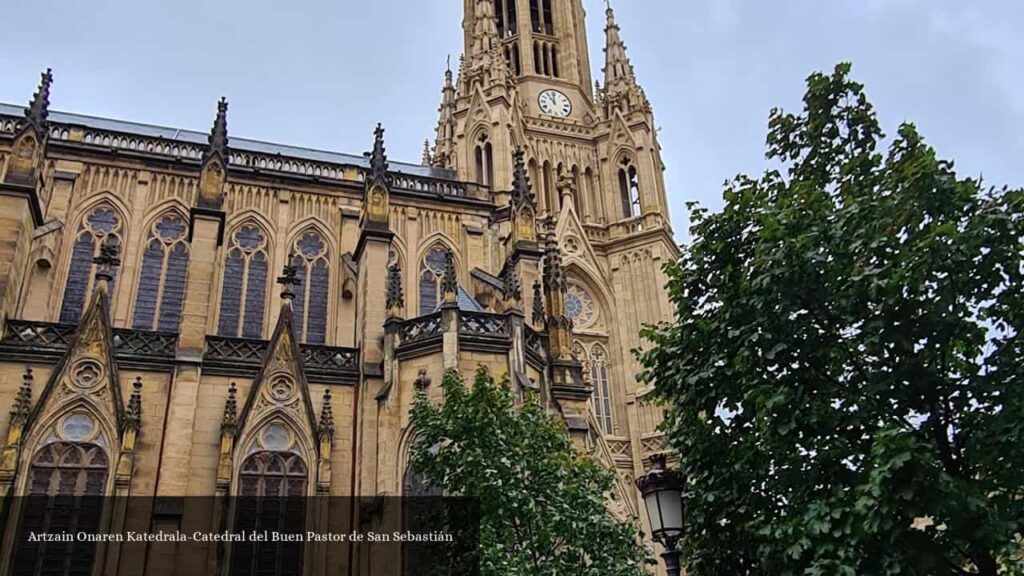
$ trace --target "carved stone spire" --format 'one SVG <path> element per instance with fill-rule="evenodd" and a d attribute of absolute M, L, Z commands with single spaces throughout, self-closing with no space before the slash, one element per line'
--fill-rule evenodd
<path fill-rule="evenodd" d="M 453 252 L 448 250 L 445 256 L 445 265 L 442 278 L 442 284 L 443 300 L 444 304 L 456 304 L 457 300 L 458 286 L 457 276 Z"/>
<path fill-rule="evenodd" d="M 226 117 L 228 106 L 226 99 L 222 97 L 218 104 L 218 111 L 208 139 L 208 146 L 203 156 L 203 163 L 201 168 L 199 192 L 197 203 L 198 207 L 208 210 L 220 211 L 223 205 L 224 187 L 227 180 L 228 160 L 228 146 L 227 123 Z"/>
<path fill-rule="evenodd" d="M 228 140 L 226 115 L 228 108 L 228 103 L 223 96 L 218 103 L 218 111 L 210 134 L 208 138 L 208 147 L 204 155 L 204 160 L 209 158 L 213 155 L 218 153 L 223 161 L 227 158 Z"/>
<path fill-rule="evenodd" d="M 547 306 L 545 326 L 549 336 L 549 350 L 553 359 L 566 360 L 572 360 L 571 344 L 572 334 L 572 322 L 568 315 L 566 303 L 567 285 L 566 278 L 563 266 L 561 252 L 556 241 L 552 239 L 547 242 L 545 250 L 543 275 L 545 298 Z"/>
<path fill-rule="evenodd" d="M 642 90 L 637 83 L 633 67 L 627 55 L 626 47 L 620 35 L 621 30 L 615 19 L 615 14 L 609 2 L 606 12 L 606 44 L 605 51 L 606 61 L 604 69 L 605 81 L 603 92 L 603 99 L 607 106 L 605 112 L 608 118 L 616 108 L 626 112 L 634 109 L 649 110 L 649 104 Z"/>
<path fill-rule="evenodd" d="M 526 204 L 534 206 L 536 201 L 535 195 L 532 191 L 531 183 L 528 175 L 525 163 L 525 154 L 521 147 L 517 147 L 513 153 L 513 178 L 511 200 L 514 206 L 520 206 Z"/>
<path fill-rule="evenodd" d="M 331 392 L 328 387 L 324 392 L 322 407 L 318 427 L 318 436 L 321 442 L 326 442 L 332 440 L 335 430 L 335 423 L 333 413 Z"/>
<path fill-rule="evenodd" d="M 51 68 L 47 68 L 45 72 L 41 73 L 41 79 L 40 84 L 37 90 L 34 94 L 25 113 L 26 127 L 32 128 L 36 133 L 40 140 L 44 139 L 46 135 L 48 126 L 49 106 L 49 100 L 50 90 L 53 79 Z"/>
<path fill-rule="evenodd" d="M 133 384 L 133 388 L 125 411 L 124 422 L 125 428 L 133 430 L 137 432 L 140 428 L 142 415 L 142 403 L 141 398 L 142 384 L 141 377 L 137 377 Z"/>
<path fill-rule="evenodd" d="M 22 382 L 17 392 L 11 412 L 11 423 L 22 425 L 26 423 L 32 408 L 32 384 L 34 379 L 31 367 L 26 367 Z"/>
<path fill-rule="evenodd" d="M 384 142 L 384 135 L 385 131 L 379 122 L 374 131 L 374 144 L 369 156 L 369 173 L 365 183 L 363 215 L 361 219 L 360 226 L 364 232 L 368 231 L 374 234 L 382 234 L 389 235 L 389 211 L 391 178 L 388 172 L 389 165 Z"/>
<path fill-rule="evenodd" d="M 401 269 L 398 263 L 394 263 L 388 267 L 388 277 L 386 297 L 386 306 L 389 318 L 400 317 L 405 304 L 401 273 Z"/>
<path fill-rule="evenodd" d="M 380 123 L 378 123 L 374 132 L 375 139 L 373 149 L 370 156 L 370 162 L 371 178 L 375 180 L 387 178 L 388 163 L 384 141 L 384 135 L 385 131 Z"/>
<path fill-rule="evenodd" d="M 536 205 L 536 198 L 532 191 L 524 160 L 524 151 L 518 147 L 513 154 L 513 174 L 512 191 L 510 197 L 512 228 L 511 242 L 513 247 L 522 242 L 536 242 L 537 238 Z"/>
<path fill-rule="evenodd" d="M 433 162 L 429 138 L 424 140 L 421 162 L 421 165 L 427 167 L 432 166 Z"/>
<path fill-rule="evenodd" d="M 441 168 L 451 168 L 454 157 L 454 142 L 456 125 L 455 121 L 456 101 L 456 91 L 452 77 L 452 71 L 449 65 L 445 72 L 445 76 L 441 103 L 438 109 L 438 122 L 436 130 L 435 143 L 433 158 L 433 166 Z"/>
<path fill-rule="evenodd" d="M 534 283 L 533 288 L 532 323 L 538 328 L 543 329 L 545 322 L 545 311 L 544 300 L 541 281 L 539 279 Z"/>
<path fill-rule="evenodd" d="M 43 225 L 42 207 L 40 200 L 42 177 L 48 139 L 49 94 L 52 81 L 52 73 L 48 68 L 41 76 L 41 82 L 24 112 L 25 119 L 20 125 L 12 143 L 3 182 L 13 184 L 17 187 L 9 189 L 5 193 L 13 193 L 27 197 L 35 226 Z"/>
<path fill-rule="evenodd" d="M 236 383 L 232 382 L 229 389 L 227 399 L 225 403 L 224 413 L 221 425 L 221 429 L 222 433 L 227 433 L 234 434 L 237 430 L 237 418 L 238 414 L 237 393 L 237 388 Z"/>
<path fill-rule="evenodd" d="M 510 263 L 507 263 L 499 276 L 502 281 L 502 298 L 513 307 L 518 307 L 522 300 L 522 289 L 519 276 L 514 266 Z"/>

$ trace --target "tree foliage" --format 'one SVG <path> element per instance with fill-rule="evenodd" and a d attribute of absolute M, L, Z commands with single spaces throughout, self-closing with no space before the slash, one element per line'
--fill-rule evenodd
<path fill-rule="evenodd" d="M 802 113 L 771 112 L 767 156 L 781 166 L 757 179 L 741 176 L 726 184 L 723 209 L 716 214 L 697 208 L 692 217 L 692 243 L 668 269 L 670 296 L 677 312 L 673 323 L 645 330 L 651 348 L 640 356 L 645 373 L 669 408 L 665 428 L 691 484 L 686 497 L 688 533 L 681 545 L 690 576 L 741 574 L 873 575 L 1022 574 L 1020 533 L 1024 530 L 1024 377 L 1022 253 L 1024 190 L 985 190 L 980 181 L 956 176 L 952 162 L 938 158 L 911 124 L 902 124 L 887 149 L 874 109 L 844 63 L 831 74 L 810 76 Z"/>
<path fill-rule="evenodd" d="M 436 405 L 421 394 L 413 408 L 412 423 L 417 435 L 410 452 L 412 470 L 422 475 L 431 486 L 442 487 L 447 494 L 477 498 L 481 513 L 480 547 L 481 575 L 504 575 L 641 576 L 646 559 L 646 552 L 638 543 L 636 526 L 616 520 L 607 510 L 605 498 L 614 484 L 612 474 L 590 458 L 577 454 L 568 438 L 564 425 L 553 418 L 536 400 L 529 398 L 518 408 L 507 382 L 496 383 L 483 367 L 477 372 L 473 388 L 468 388 L 458 374 L 450 371 L 443 380 L 444 402 Z"/>

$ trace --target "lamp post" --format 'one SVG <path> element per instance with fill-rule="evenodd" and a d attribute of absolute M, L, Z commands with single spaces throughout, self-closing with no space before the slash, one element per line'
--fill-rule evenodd
<path fill-rule="evenodd" d="M 683 514 L 682 491 L 685 484 L 685 477 L 678 472 L 667 468 L 665 455 L 661 454 L 652 457 L 652 469 L 635 481 L 643 497 L 651 527 L 652 537 L 665 546 L 665 552 L 661 555 L 665 562 L 668 576 L 680 576 L 681 570 L 678 551 L 676 545 L 683 533 Z"/>

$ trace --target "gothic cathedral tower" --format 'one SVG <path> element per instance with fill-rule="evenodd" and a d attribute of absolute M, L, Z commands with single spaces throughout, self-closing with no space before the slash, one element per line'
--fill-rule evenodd
<path fill-rule="evenodd" d="M 661 154 L 652 108 L 634 73 L 611 6 L 606 9 L 604 80 L 593 81 L 586 29 L 586 15 L 582 0 L 465 0 L 465 48 L 454 84 L 450 70 L 446 72 L 434 150 L 425 150 L 424 161 L 456 171 L 461 179 L 487 186 L 499 204 L 506 199 L 513 180 L 513 151 L 523 148 L 538 212 L 563 250 L 570 284 L 567 303 L 573 322 L 575 352 L 595 390 L 591 408 L 606 437 L 628 441 L 637 472 L 652 446 L 642 446 L 644 439 L 653 438 L 658 418 L 641 400 L 648 391 L 635 381 L 639 367 L 629 351 L 642 344 L 638 334 L 644 323 L 656 323 L 671 316 L 661 265 L 679 255 L 669 220 Z"/>

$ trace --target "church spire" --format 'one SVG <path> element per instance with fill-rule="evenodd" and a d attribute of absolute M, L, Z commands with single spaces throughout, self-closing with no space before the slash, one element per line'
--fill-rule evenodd
<path fill-rule="evenodd" d="M 454 153 L 456 91 L 453 81 L 453 74 L 449 63 L 444 75 L 444 84 L 442 92 L 442 100 L 438 110 L 439 117 L 436 132 L 435 145 L 432 164 L 436 167 L 443 168 L 450 168 Z"/>
<path fill-rule="evenodd" d="M 44 138 L 48 125 L 50 88 L 53 80 L 52 70 L 48 67 L 45 72 L 41 73 L 41 78 L 39 87 L 33 96 L 25 113 L 25 117 L 27 122 L 27 126 L 35 130 L 40 139 Z"/>
<path fill-rule="evenodd" d="M 616 20 L 614 11 L 608 1 L 606 12 L 606 39 L 605 56 L 606 60 L 604 70 L 605 80 L 603 89 L 600 95 L 608 106 L 609 112 L 618 107 L 624 112 L 639 108 L 645 109 L 649 106 L 642 90 L 637 83 L 633 67 L 628 57 L 626 47 L 621 37 L 621 30 Z"/>

